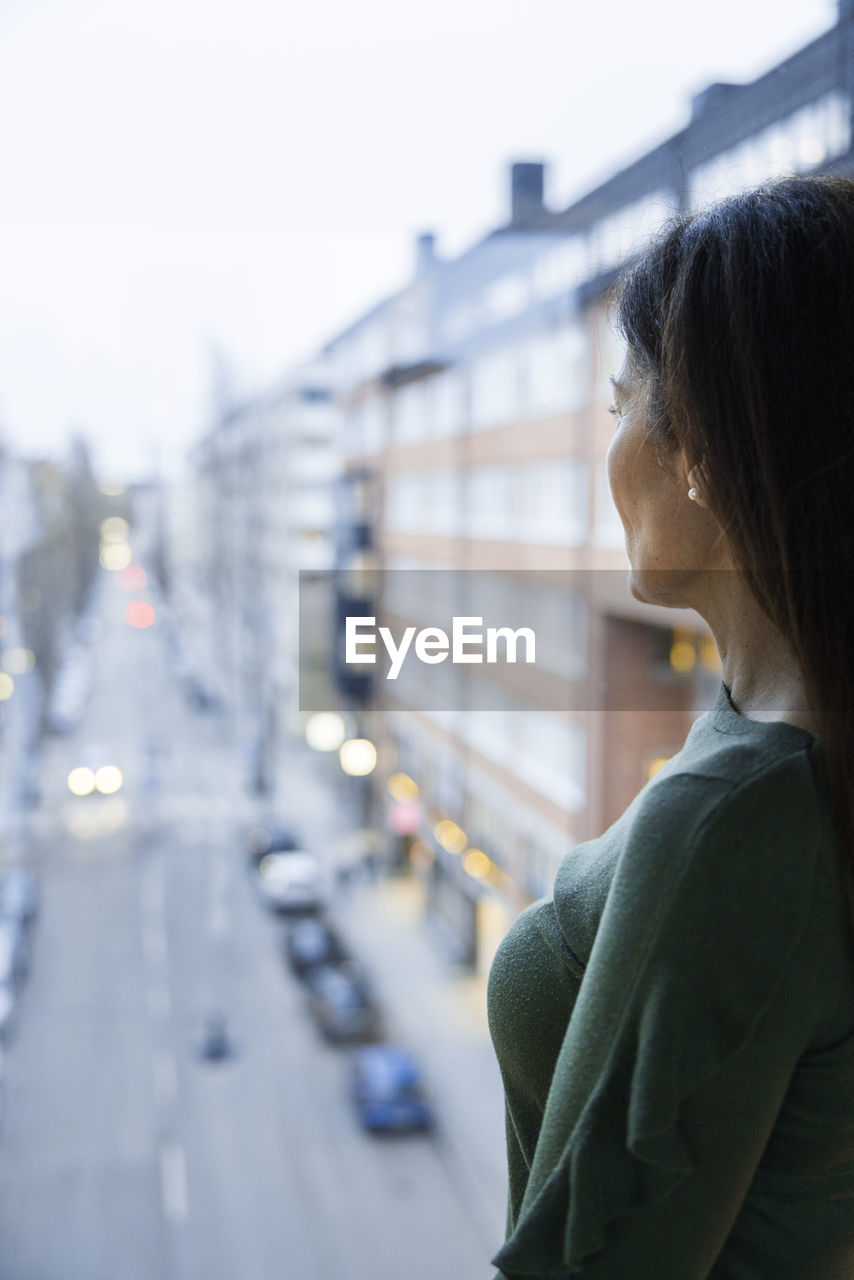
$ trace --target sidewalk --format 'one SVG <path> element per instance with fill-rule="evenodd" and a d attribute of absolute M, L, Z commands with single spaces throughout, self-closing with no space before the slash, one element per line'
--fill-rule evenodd
<path fill-rule="evenodd" d="M 485 1237 L 498 1249 L 504 1234 L 506 1191 L 503 1090 L 486 1023 L 486 979 L 456 970 L 443 956 L 423 917 L 421 885 L 409 877 L 368 879 L 361 876 L 334 894 L 330 913 L 371 973 L 387 1015 L 388 1035 L 412 1049 L 423 1066 L 438 1114 L 437 1142 Z M 297 746 L 289 759 L 287 786 L 281 802 L 281 819 L 294 822 L 308 843 L 334 867 L 336 850 L 346 849 L 353 836 L 340 798 L 320 775 L 327 762 Z"/>

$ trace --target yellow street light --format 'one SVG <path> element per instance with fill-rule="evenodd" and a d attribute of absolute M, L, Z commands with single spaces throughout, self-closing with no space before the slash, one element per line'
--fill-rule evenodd
<path fill-rule="evenodd" d="M 449 819 L 443 819 L 435 827 L 433 833 L 436 840 L 447 852 L 454 854 L 461 854 L 466 849 L 468 841 L 464 831 L 456 823 Z"/>
<path fill-rule="evenodd" d="M 401 772 L 394 772 L 387 780 L 387 789 L 392 798 L 401 803 L 411 802 L 419 797 L 419 788 L 416 782 L 406 774 Z"/>
<path fill-rule="evenodd" d="M 481 880 L 486 878 L 494 867 L 488 856 L 481 850 L 477 848 L 468 848 L 462 857 L 462 865 L 464 870 L 475 879 Z"/>

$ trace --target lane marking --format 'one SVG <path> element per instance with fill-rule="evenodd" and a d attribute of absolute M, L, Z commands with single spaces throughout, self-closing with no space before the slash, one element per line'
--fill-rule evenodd
<path fill-rule="evenodd" d="M 166 1219 L 175 1224 L 180 1224 L 186 1221 L 188 1213 L 187 1183 L 186 1162 L 183 1147 L 177 1142 L 163 1143 L 160 1152 L 160 1168 L 162 1211 Z"/>
<path fill-rule="evenodd" d="M 142 925 L 141 934 L 143 951 L 146 962 L 154 969 L 166 967 L 168 960 L 168 948 L 166 935 L 162 920 L 158 922 L 151 920 L 145 920 Z"/>
<path fill-rule="evenodd" d="M 143 914 L 147 919 L 152 920 L 162 919 L 164 912 L 164 875 L 163 866 L 160 861 L 148 863 L 141 871 L 140 895 Z"/>
<path fill-rule="evenodd" d="M 163 977 L 149 981 L 146 988 L 146 1003 L 150 1016 L 155 1019 L 166 1019 L 171 1015 L 172 1007 L 171 995 L 168 983 Z"/>

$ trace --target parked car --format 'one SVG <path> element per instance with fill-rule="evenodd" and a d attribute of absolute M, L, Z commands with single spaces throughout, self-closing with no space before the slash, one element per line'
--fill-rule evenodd
<path fill-rule="evenodd" d="M 0 919 L 12 919 L 19 920 L 28 925 L 32 923 L 38 911 L 38 887 L 34 874 L 22 866 L 12 866 L 0 875 Z"/>
<path fill-rule="evenodd" d="M 350 1093 L 362 1124 L 369 1131 L 404 1131 L 431 1128 L 435 1121 L 419 1067 L 410 1053 L 398 1047 L 384 1044 L 365 1046 L 353 1054 L 350 1083 Z"/>
<path fill-rule="evenodd" d="M 382 1034 L 382 1014 L 364 974 L 352 960 L 338 966 L 322 965 L 310 970 L 307 976 L 309 991 L 308 1004 L 309 1010 L 325 1039 L 336 1044 L 374 1041 Z"/>
<path fill-rule="evenodd" d="M 255 826 L 250 829 L 246 838 L 251 862 L 257 867 L 262 858 L 270 853 L 289 852 L 305 852 L 304 848 L 297 834 L 292 828 L 282 825 L 269 824 Z"/>
<path fill-rule="evenodd" d="M 10 982 L 19 987 L 23 982 L 30 964 L 30 932 L 22 919 L 0 919 L 0 982 Z"/>
<path fill-rule="evenodd" d="M 215 712 L 221 709 L 219 699 L 196 673 L 187 671 L 180 677 L 184 691 L 192 707 L 201 712 Z"/>
<path fill-rule="evenodd" d="M 2 1046 L 10 1037 L 12 1029 L 12 1021 L 15 1009 L 15 993 L 11 984 L 3 982 L 0 978 L 0 1051 L 2 1051 Z"/>
<path fill-rule="evenodd" d="M 285 912 L 317 912 L 325 907 L 329 894 L 327 878 L 319 861 L 309 853 L 299 851 L 291 853 L 268 853 L 259 861 L 257 879 L 261 899 L 274 910 Z"/>
<path fill-rule="evenodd" d="M 0 920 L 0 1043 L 4 1043 L 11 1034 L 13 1016 L 15 1011 L 17 990 L 23 977 L 22 958 L 19 949 L 22 928 L 17 922 Z"/>
<path fill-rule="evenodd" d="M 286 957 L 293 972 L 300 977 L 304 977 L 313 969 L 321 965 L 338 966 L 350 957 L 337 933 L 327 921 L 313 917 L 296 921 L 287 931 L 284 947 Z"/>

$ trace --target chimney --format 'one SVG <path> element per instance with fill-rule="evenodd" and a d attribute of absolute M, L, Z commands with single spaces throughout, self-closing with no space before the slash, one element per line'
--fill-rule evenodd
<path fill-rule="evenodd" d="M 436 249 L 436 236 L 432 233 L 423 233 L 418 236 L 416 242 L 416 275 L 421 276 L 425 274 L 435 265 L 437 260 Z"/>
<path fill-rule="evenodd" d="M 523 226 L 538 222 L 545 214 L 544 199 L 544 178 L 545 164 L 538 162 L 522 162 L 511 165 L 511 226 Z"/>

